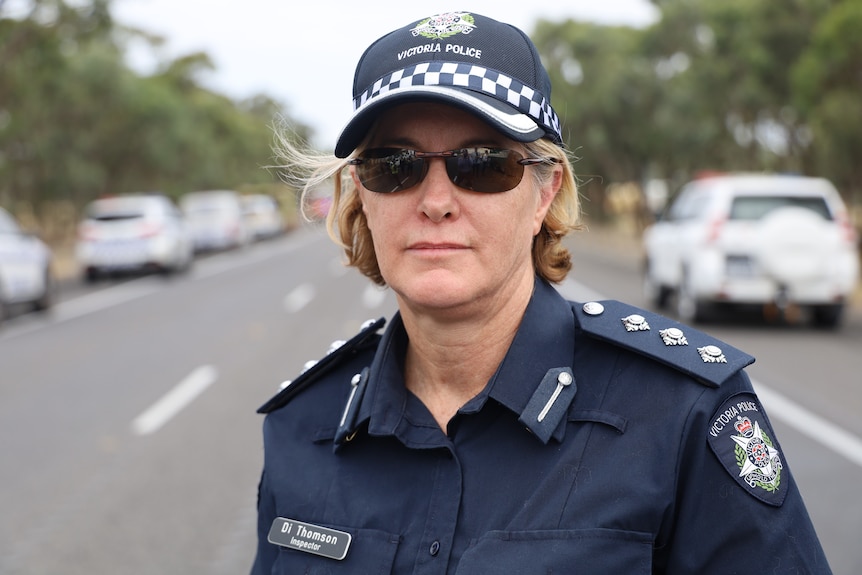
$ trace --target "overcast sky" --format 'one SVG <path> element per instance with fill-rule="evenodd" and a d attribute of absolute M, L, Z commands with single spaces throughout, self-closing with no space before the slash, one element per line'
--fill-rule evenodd
<path fill-rule="evenodd" d="M 330 148 L 352 112 L 351 99 L 352 78 L 356 63 L 364 50 L 370 43 L 387 32 L 434 14 L 451 11 L 471 11 L 516 25 L 529 33 L 537 19 L 578 19 L 604 24 L 644 26 L 656 19 L 656 10 L 647 0 L 545 0 L 541 2 L 506 0 L 476 0 L 417 2 L 381 0 L 202 0 L 114 0 L 114 16 L 118 23 L 139 28 L 166 37 L 163 57 L 170 58 L 197 51 L 207 51 L 217 68 L 214 74 L 200 79 L 209 87 L 233 98 L 243 98 L 263 92 L 287 106 L 288 114 L 313 128 L 316 134 L 315 144 Z M 132 65 L 145 73 L 153 62 L 143 59 L 141 51 L 132 51 Z"/>

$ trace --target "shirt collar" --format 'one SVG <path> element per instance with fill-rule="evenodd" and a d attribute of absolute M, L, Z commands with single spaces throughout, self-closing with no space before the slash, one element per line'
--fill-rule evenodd
<path fill-rule="evenodd" d="M 478 411 L 490 397 L 516 414 L 521 414 L 550 368 L 572 366 L 574 351 L 574 319 L 571 307 L 553 287 L 537 276 L 533 293 L 515 337 L 506 355 L 484 390 L 466 405 L 463 411 Z M 439 438 L 439 429 L 427 434 L 416 433 L 413 425 L 409 440 L 400 431 L 406 423 L 408 393 L 404 385 L 404 360 L 408 338 L 400 313 L 396 313 L 383 335 L 369 371 L 367 387 L 359 409 L 358 424 L 368 421 L 368 432 L 373 435 L 396 435 L 406 443 L 434 443 L 432 436 Z"/>
<path fill-rule="evenodd" d="M 537 277 L 533 295 L 514 339 L 496 374 L 491 380 L 487 389 L 489 396 L 517 414 L 522 412 L 549 368 L 572 366 L 574 353 L 574 319 L 571 307 L 554 288 Z"/>

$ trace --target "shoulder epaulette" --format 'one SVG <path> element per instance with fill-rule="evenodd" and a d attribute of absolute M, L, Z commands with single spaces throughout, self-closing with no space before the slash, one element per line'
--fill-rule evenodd
<path fill-rule="evenodd" d="M 753 357 L 732 346 L 691 327 L 674 321 L 666 317 L 614 300 L 605 301 L 571 305 L 583 331 L 591 336 L 627 349 L 688 374 L 706 386 L 717 387 L 740 370 L 754 362 Z"/>
<path fill-rule="evenodd" d="M 295 379 L 284 386 L 278 393 L 259 408 L 256 413 L 265 414 L 284 406 L 295 396 L 319 379 L 333 368 L 351 358 L 381 337 L 376 333 L 386 322 L 385 318 L 381 318 L 365 324 L 360 332 L 336 348 L 303 372 Z"/>

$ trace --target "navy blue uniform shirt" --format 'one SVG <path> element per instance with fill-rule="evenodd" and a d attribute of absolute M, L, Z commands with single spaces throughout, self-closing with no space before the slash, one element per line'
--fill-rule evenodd
<path fill-rule="evenodd" d="M 552 287 L 540 279 L 509 351 L 484 391 L 461 408 L 444 434 L 424 405 L 404 387 L 402 366 L 408 338 L 397 313 L 381 337 L 369 329 L 296 380 L 264 407 L 264 467 L 259 489 L 259 545 L 252 573 L 305 574 L 626 574 L 830 573 L 829 567 L 772 428 L 742 368 L 754 359 L 742 352 L 668 319 L 612 301 L 582 305 L 565 301 Z"/>

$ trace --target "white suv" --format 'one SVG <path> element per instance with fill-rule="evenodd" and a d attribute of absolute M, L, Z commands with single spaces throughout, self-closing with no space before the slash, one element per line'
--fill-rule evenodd
<path fill-rule="evenodd" d="M 690 182 L 678 194 L 661 219 L 644 232 L 645 261 L 644 272 L 645 296 L 657 307 L 665 307 L 675 295 L 677 313 L 684 322 L 702 321 L 717 304 L 752 304 L 783 312 L 800 309 L 810 310 L 812 321 L 818 326 L 833 327 L 839 323 L 845 304 L 856 288 L 859 272 L 859 258 L 856 233 L 848 218 L 846 207 L 834 186 L 825 179 L 786 175 L 727 174 L 707 177 Z"/>

